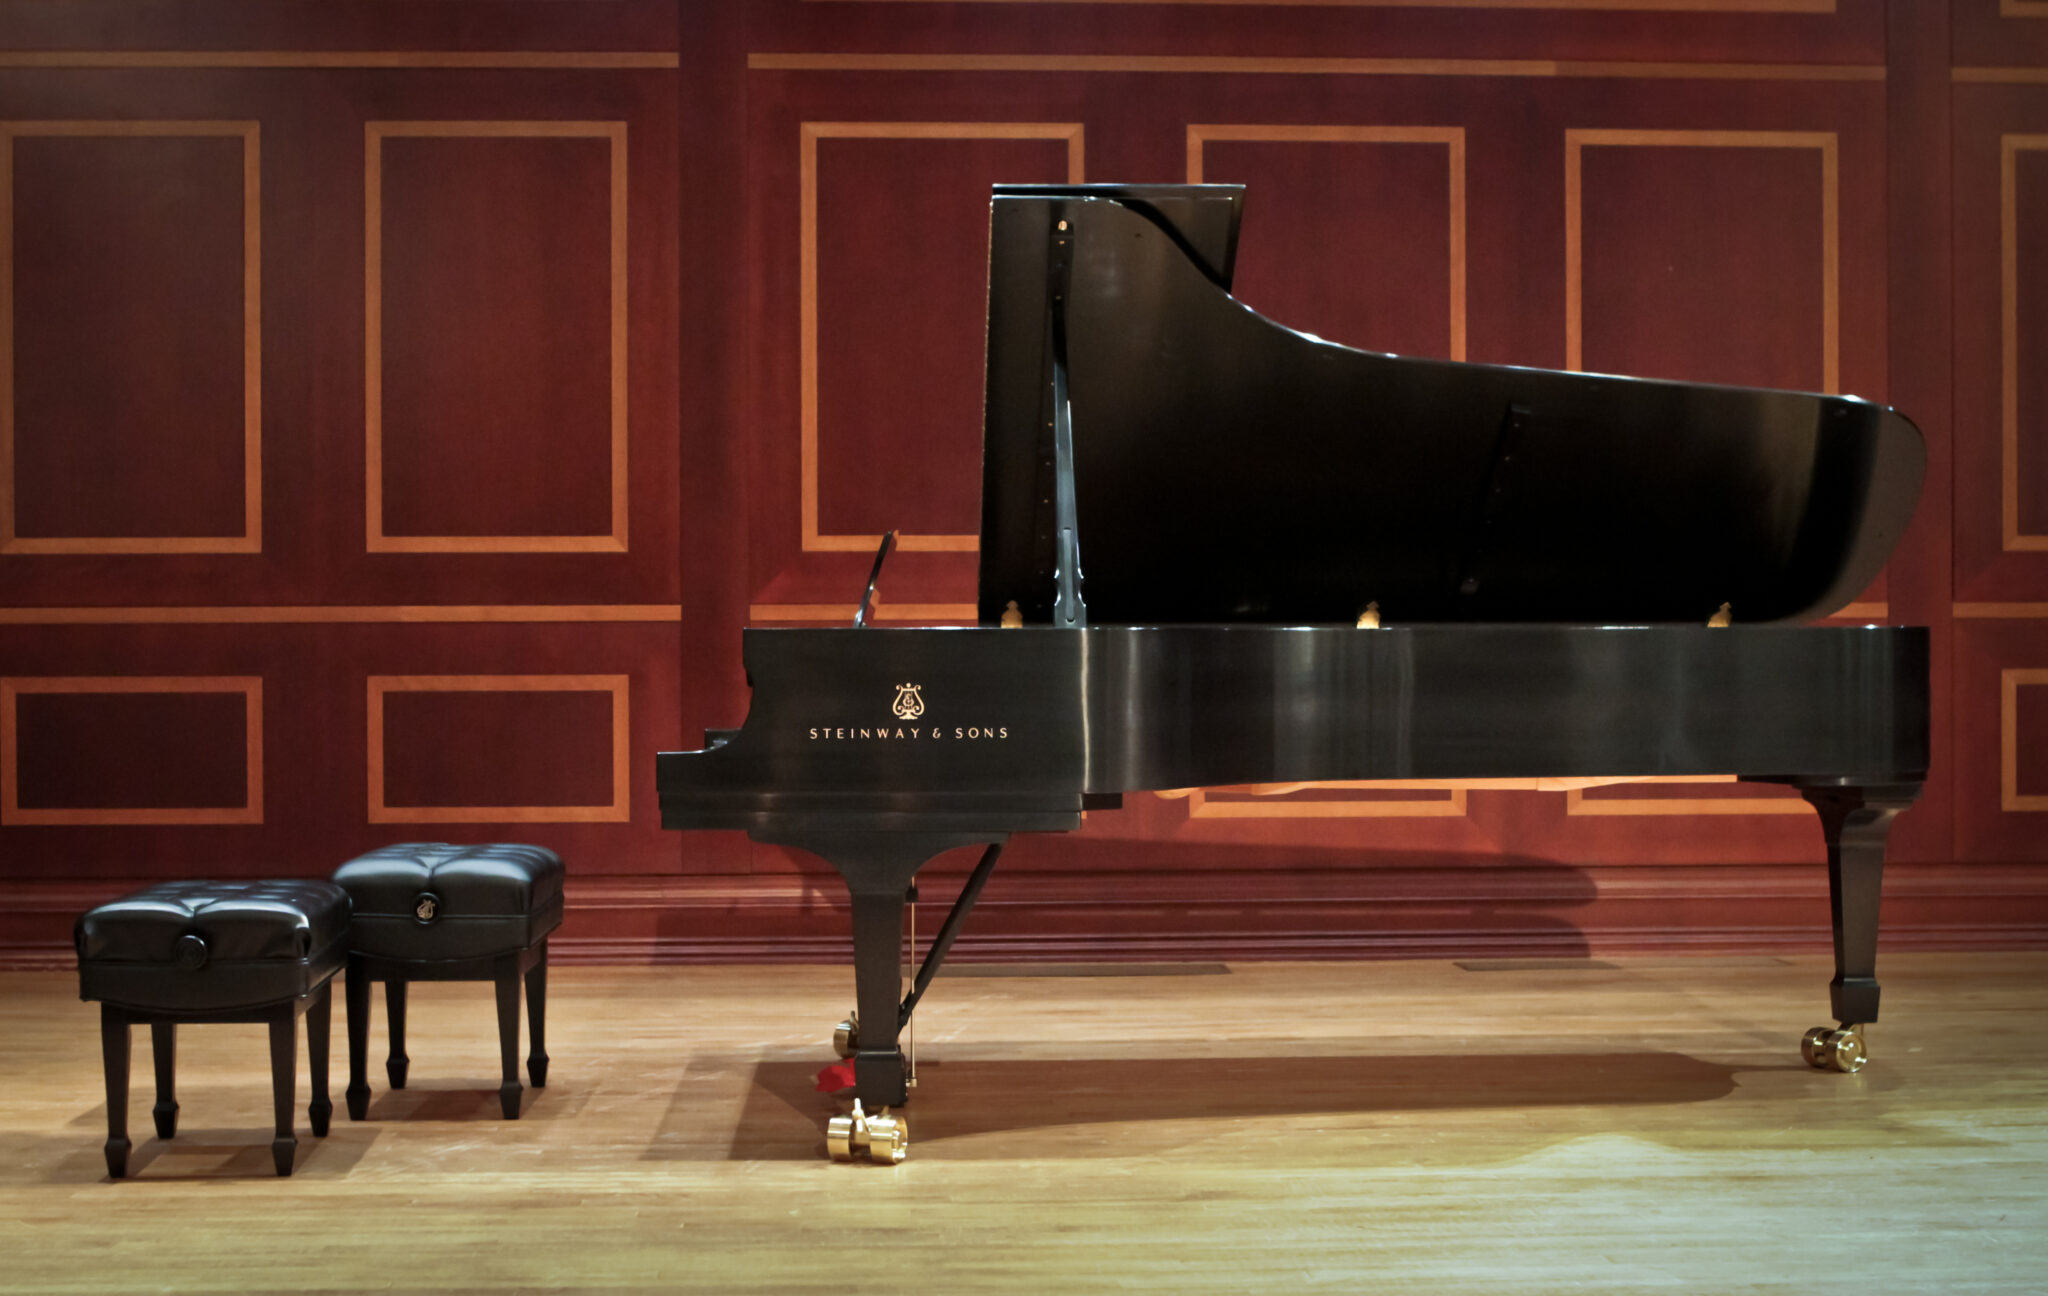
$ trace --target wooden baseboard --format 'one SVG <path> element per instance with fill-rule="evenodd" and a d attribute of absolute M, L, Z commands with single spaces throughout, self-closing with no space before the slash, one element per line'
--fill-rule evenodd
<path fill-rule="evenodd" d="M 1609 954 L 1814 952 L 1828 948 L 1826 875 L 1818 866 L 1621 866 L 1580 869 L 1511 865 L 1321 870 L 1203 870 L 1199 884 L 1151 869 L 1123 875 L 1022 870 L 992 883 L 954 951 L 954 959 L 980 962 L 1348 960 L 1384 958 L 1583 957 Z M 571 877 L 565 925 L 551 940 L 551 957 L 564 964 L 838 963 L 850 958 L 844 891 L 830 874 L 777 874 L 736 876 Z M 1886 877 L 1883 943 L 1890 950 L 2048 949 L 2048 866 L 2037 864 L 1893 864 Z M 0 883 L 0 969 L 72 968 L 71 924 L 81 911 L 148 882 L 133 879 Z M 921 932 L 931 934 L 961 882 L 957 869 L 922 879 Z"/>

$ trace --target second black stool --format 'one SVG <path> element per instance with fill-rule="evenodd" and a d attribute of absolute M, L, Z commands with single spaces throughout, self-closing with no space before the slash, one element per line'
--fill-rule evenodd
<path fill-rule="evenodd" d="M 352 1121 L 367 1117 L 370 1094 L 366 1071 L 371 981 L 385 981 L 391 1047 L 386 1070 L 392 1089 L 405 1088 L 409 1061 L 405 1046 L 406 986 L 413 981 L 489 980 L 495 983 L 502 1069 L 501 1106 L 505 1119 L 519 1118 L 522 1092 L 518 1074 L 520 979 L 525 981 L 531 1049 L 526 1068 L 534 1088 L 545 1087 L 548 1061 L 545 1045 L 546 937 L 562 920 L 564 865 L 559 856 L 544 847 L 505 843 L 463 846 L 440 843 L 404 843 L 369 852 L 341 866 L 332 879 L 349 893 L 354 905 L 345 989 L 351 1077 L 345 1097 Z"/>

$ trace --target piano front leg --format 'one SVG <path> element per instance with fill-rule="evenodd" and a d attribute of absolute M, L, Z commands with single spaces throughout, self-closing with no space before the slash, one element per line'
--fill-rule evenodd
<path fill-rule="evenodd" d="M 1812 1028 L 1802 1041 L 1802 1053 L 1811 1066 L 1845 1072 L 1859 1071 L 1869 1056 L 1860 1027 L 1877 1019 L 1880 993 L 1875 971 L 1881 885 L 1886 842 L 1892 822 L 1920 793 L 1919 784 L 1849 785 L 1800 785 L 1800 793 L 1819 813 L 1827 848 L 1835 974 L 1830 986 L 1831 1007 L 1838 1026 Z"/>
<path fill-rule="evenodd" d="M 901 1161 L 908 1142 L 908 1127 L 902 1116 L 888 1116 L 889 1109 L 908 1101 L 908 1068 L 899 1040 L 903 995 L 902 964 L 906 894 L 918 868 L 947 849 L 1002 840 L 1005 833 L 888 832 L 849 831 L 777 833 L 772 840 L 811 852 L 831 863 L 847 883 L 851 899 L 858 1026 L 852 1057 L 855 1067 L 855 1115 L 835 1118 L 827 1133 L 837 1159 L 851 1159 L 840 1154 L 845 1132 L 865 1121 L 879 1137 L 869 1144 L 871 1159 L 882 1162 Z"/>

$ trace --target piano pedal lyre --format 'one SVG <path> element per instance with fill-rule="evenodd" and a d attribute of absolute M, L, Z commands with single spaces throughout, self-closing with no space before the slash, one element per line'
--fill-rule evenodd
<path fill-rule="evenodd" d="M 827 1124 L 827 1147 L 832 1161 L 849 1163 L 864 1155 L 873 1163 L 887 1165 L 900 1164 L 907 1156 L 909 1137 L 907 1118 L 890 1114 L 886 1107 L 871 1115 L 864 1111 L 860 1100 L 855 1098 L 851 1113 L 832 1117 Z"/>
<path fill-rule="evenodd" d="M 1817 1069 L 1849 1073 L 1860 1071 L 1868 1060 L 1868 1049 L 1859 1023 L 1843 1023 L 1838 1028 L 1816 1027 L 1808 1031 L 1801 1042 L 1802 1055 L 1808 1064 Z"/>

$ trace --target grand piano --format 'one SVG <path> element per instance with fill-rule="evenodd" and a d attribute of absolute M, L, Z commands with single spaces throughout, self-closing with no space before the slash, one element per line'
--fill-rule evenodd
<path fill-rule="evenodd" d="M 1898 413 L 1860 399 L 1400 357 L 1354 350 L 1276 325 L 1229 295 L 1243 198 L 1241 186 L 997 186 L 992 197 L 978 626 L 881 629 L 867 625 L 874 577 L 851 627 L 745 630 L 742 650 L 753 698 L 742 728 L 708 732 L 704 751 L 659 753 L 656 779 L 666 828 L 739 830 L 828 860 L 850 889 L 857 1008 L 836 1037 L 853 1064 L 853 1109 L 827 1124 L 834 1159 L 903 1160 L 909 1080 L 900 1037 L 1012 834 L 1065 831 L 1132 791 L 1268 782 L 1724 776 L 1793 786 L 1816 809 L 1827 848 L 1835 958 L 1831 1025 L 1808 1031 L 1801 1051 L 1818 1069 L 1858 1070 L 1880 998 L 1874 963 L 1881 870 L 1890 822 L 1917 797 L 1929 762 L 1929 641 L 1925 628 L 1803 625 L 1845 607 L 1879 572 L 1911 516 L 1925 464 L 1919 431 Z M 901 959 L 906 900 L 923 863 L 970 844 L 985 850 L 905 993 Z"/>

